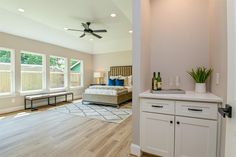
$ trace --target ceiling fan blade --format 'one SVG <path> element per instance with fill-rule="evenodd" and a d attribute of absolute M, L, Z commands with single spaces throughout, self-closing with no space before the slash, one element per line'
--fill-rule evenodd
<path fill-rule="evenodd" d="M 102 37 L 94 33 L 91 33 L 91 34 L 100 39 L 102 38 Z"/>
<path fill-rule="evenodd" d="M 67 30 L 72 31 L 77 31 L 84 32 L 84 30 L 71 29 L 67 29 Z"/>
<path fill-rule="evenodd" d="M 93 30 L 93 32 L 102 32 L 100 33 L 104 32 L 107 32 L 107 30 Z"/>
<path fill-rule="evenodd" d="M 85 33 L 81 35 L 80 38 L 83 38 L 86 34 Z"/>
<path fill-rule="evenodd" d="M 86 23 L 82 23 L 82 25 L 87 31 L 89 28 L 89 27 Z"/>

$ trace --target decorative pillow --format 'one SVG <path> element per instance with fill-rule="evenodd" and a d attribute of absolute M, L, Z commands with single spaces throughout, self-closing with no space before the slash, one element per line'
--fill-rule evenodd
<path fill-rule="evenodd" d="M 116 86 L 116 79 L 109 79 L 109 81 L 108 85 L 111 86 Z"/>
<path fill-rule="evenodd" d="M 124 80 L 116 79 L 115 84 L 117 86 L 124 86 Z"/>
<path fill-rule="evenodd" d="M 120 75 L 119 74 L 118 79 L 123 80 L 127 77 Z"/>
<path fill-rule="evenodd" d="M 132 79 L 132 75 L 131 75 L 129 76 L 128 77 L 128 86 L 132 86 L 133 82 Z"/>
<path fill-rule="evenodd" d="M 108 78 L 114 80 L 115 79 L 119 79 L 119 76 L 110 76 L 110 78 Z"/>
<path fill-rule="evenodd" d="M 128 76 L 121 76 L 120 75 L 119 80 L 124 80 L 124 86 L 129 86 L 129 83 Z"/>

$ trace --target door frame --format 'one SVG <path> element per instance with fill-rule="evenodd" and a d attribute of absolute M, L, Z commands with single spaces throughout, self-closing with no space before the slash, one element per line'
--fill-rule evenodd
<path fill-rule="evenodd" d="M 227 81 L 227 103 L 232 105 L 235 104 L 236 100 L 234 100 L 236 97 L 236 91 L 235 87 L 236 83 L 236 70 L 235 72 L 236 62 L 235 64 L 236 56 L 235 54 L 236 50 L 236 24 L 236 4 L 235 0 L 227 0 L 227 64 L 228 62 L 227 71 L 227 76 L 228 74 Z M 226 133 L 225 152 L 225 157 L 232 157 L 235 148 L 233 148 L 232 144 L 233 140 L 232 137 L 234 134 L 234 128 L 231 126 L 234 122 L 236 118 L 234 117 L 235 113 L 233 113 L 233 119 L 227 119 L 226 122 Z M 234 108 L 236 107 L 235 105 Z"/>

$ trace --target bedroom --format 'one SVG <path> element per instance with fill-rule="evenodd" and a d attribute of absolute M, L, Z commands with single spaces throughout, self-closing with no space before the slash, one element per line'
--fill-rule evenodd
<path fill-rule="evenodd" d="M 5 66 L 14 74 L 4 74 L 1 83 L 2 87 L 1 91 L 2 95 L 12 93 L 16 95 L 10 99 L 1 99 L 2 104 L 0 108 L 9 110 L 20 109 L 23 101 L 22 96 L 48 91 L 59 91 L 65 89 L 73 90 L 76 98 L 81 98 L 84 89 L 91 85 L 98 84 L 108 84 L 108 73 L 113 66 L 132 66 L 132 44 L 131 7 L 131 0 L 129 6 L 125 6 L 123 2 L 109 2 L 110 8 L 102 12 L 102 6 L 108 2 L 105 0 L 98 6 L 88 1 L 85 5 L 85 9 L 80 8 L 81 12 L 74 13 L 77 8 L 71 5 L 66 7 L 64 12 L 58 13 L 60 17 L 50 22 L 51 19 L 55 18 L 53 13 L 50 10 L 50 6 L 47 7 L 48 12 L 43 13 L 40 9 L 34 12 L 34 7 L 39 7 L 26 1 L 22 5 L 22 7 L 13 0 L 10 2 L 2 1 L 1 8 L 1 17 L 2 21 L 1 28 L 1 44 L 2 50 L 8 53 L 2 55 L 2 66 L 4 64 L 4 58 L 11 57 L 5 61 L 7 63 L 12 63 L 12 66 Z M 83 32 L 84 28 L 81 23 L 87 24 L 88 21 L 92 21 L 88 27 L 92 30 L 104 31 L 106 32 L 97 32 L 102 38 L 94 36 L 88 32 Z M 55 8 L 53 12 L 58 12 L 65 2 L 61 1 L 58 5 L 59 8 Z M 38 75 L 31 76 L 29 73 L 38 71 Z M 43 2 L 39 3 L 41 8 L 45 7 Z M 99 78 L 94 78 L 95 74 L 100 74 Z M 84 2 L 82 1 L 77 1 L 74 5 Z M 83 31 L 74 31 L 76 28 Z M 44 37 L 46 32 L 49 37 Z M 3 86 L 7 79 L 9 81 Z"/>
<path fill-rule="evenodd" d="M 236 59 L 235 54 L 236 26 L 236 2 L 231 0 L 76 0 L 0 0 L 0 133 L 0 157 L 135 157 L 232 157 L 236 157 L 236 97 Z"/>
<path fill-rule="evenodd" d="M 1 145 L 0 156 L 15 156 L 16 154 L 26 156 L 34 155 L 39 156 L 44 153 L 51 155 L 48 151 L 54 148 L 54 144 L 59 147 L 58 142 L 63 143 L 62 137 L 68 134 L 62 130 L 70 131 L 71 127 L 63 127 L 63 125 L 56 123 L 69 119 L 64 124 L 74 123 L 74 130 L 80 131 L 74 135 L 78 141 L 73 141 L 73 137 L 68 138 L 71 140 L 69 144 L 61 144 L 67 147 L 78 147 L 77 151 L 72 151 L 69 153 L 82 154 L 89 157 L 92 154 L 100 156 L 105 153 L 112 153 L 122 145 L 122 143 L 131 142 L 131 107 L 132 91 L 131 86 L 132 80 L 132 1 L 122 0 L 101 0 L 98 5 L 92 0 L 69 0 L 32 1 L 28 0 L 19 1 L 13 0 L 0 0 L 0 17 L 1 21 L 0 28 L 0 116 L 1 130 L 8 130 L 8 133 L 4 131 L 0 136 L 1 140 L 7 136 L 10 137 L 18 136 L 19 138 L 13 138 L 17 143 L 21 143 L 22 146 L 30 146 L 29 143 L 37 141 L 43 145 L 48 145 L 48 149 L 41 150 L 41 144 L 35 144 L 39 149 L 35 154 L 29 153 L 35 148 L 29 149 L 22 149 L 20 153 L 17 145 L 13 144 L 8 148 L 6 146 L 9 141 L 7 140 Z M 127 134 L 128 138 L 117 144 L 115 150 L 102 151 L 113 141 L 113 138 L 96 148 L 100 142 L 108 140 L 106 137 L 111 133 L 118 137 L 121 132 L 128 129 Z M 86 149 L 81 149 L 87 144 L 82 140 L 97 130 L 98 139 L 96 143 L 92 142 L 95 134 L 87 139 L 91 141 Z M 93 89 L 87 89 L 90 88 L 103 88 L 107 86 L 106 93 L 91 94 Z M 59 149 L 53 154 L 65 156 L 69 149 Z M 47 130 L 53 130 L 62 135 L 51 141 L 45 141 L 55 135 L 52 131 L 51 133 Z M 114 82 L 119 80 L 119 85 L 108 86 L 110 76 Z M 8 122 L 13 123 L 13 129 L 5 128 Z M 124 151 L 119 154 L 127 154 L 129 151 L 129 147 Z M 119 128 L 124 125 L 121 131 L 115 132 L 115 128 Z M 39 132 L 35 125 L 42 129 Z M 95 96 L 103 96 L 98 100 Z M 85 90 L 91 91 L 85 95 Z M 101 134 L 101 131 L 106 132 L 106 134 Z M 52 127 L 58 127 L 56 131 Z M 86 133 L 80 135 L 81 131 Z M 96 93 L 101 90 L 96 89 Z M 53 123 L 58 125 L 51 125 Z M 1 149 L 4 147 L 8 149 Z"/>

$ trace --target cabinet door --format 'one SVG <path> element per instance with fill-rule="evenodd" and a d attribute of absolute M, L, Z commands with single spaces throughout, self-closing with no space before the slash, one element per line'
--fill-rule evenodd
<path fill-rule="evenodd" d="M 217 122 L 212 120 L 205 120 L 192 118 L 180 117 L 176 117 L 175 146 L 175 157 L 216 157 L 217 137 Z"/>
<path fill-rule="evenodd" d="M 143 112 L 141 114 L 141 139 L 140 137 L 141 143 L 141 147 L 142 151 L 156 155 L 162 156 L 165 157 L 173 157 L 174 153 L 174 116 L 157 114 L 153 113 Z"/>

